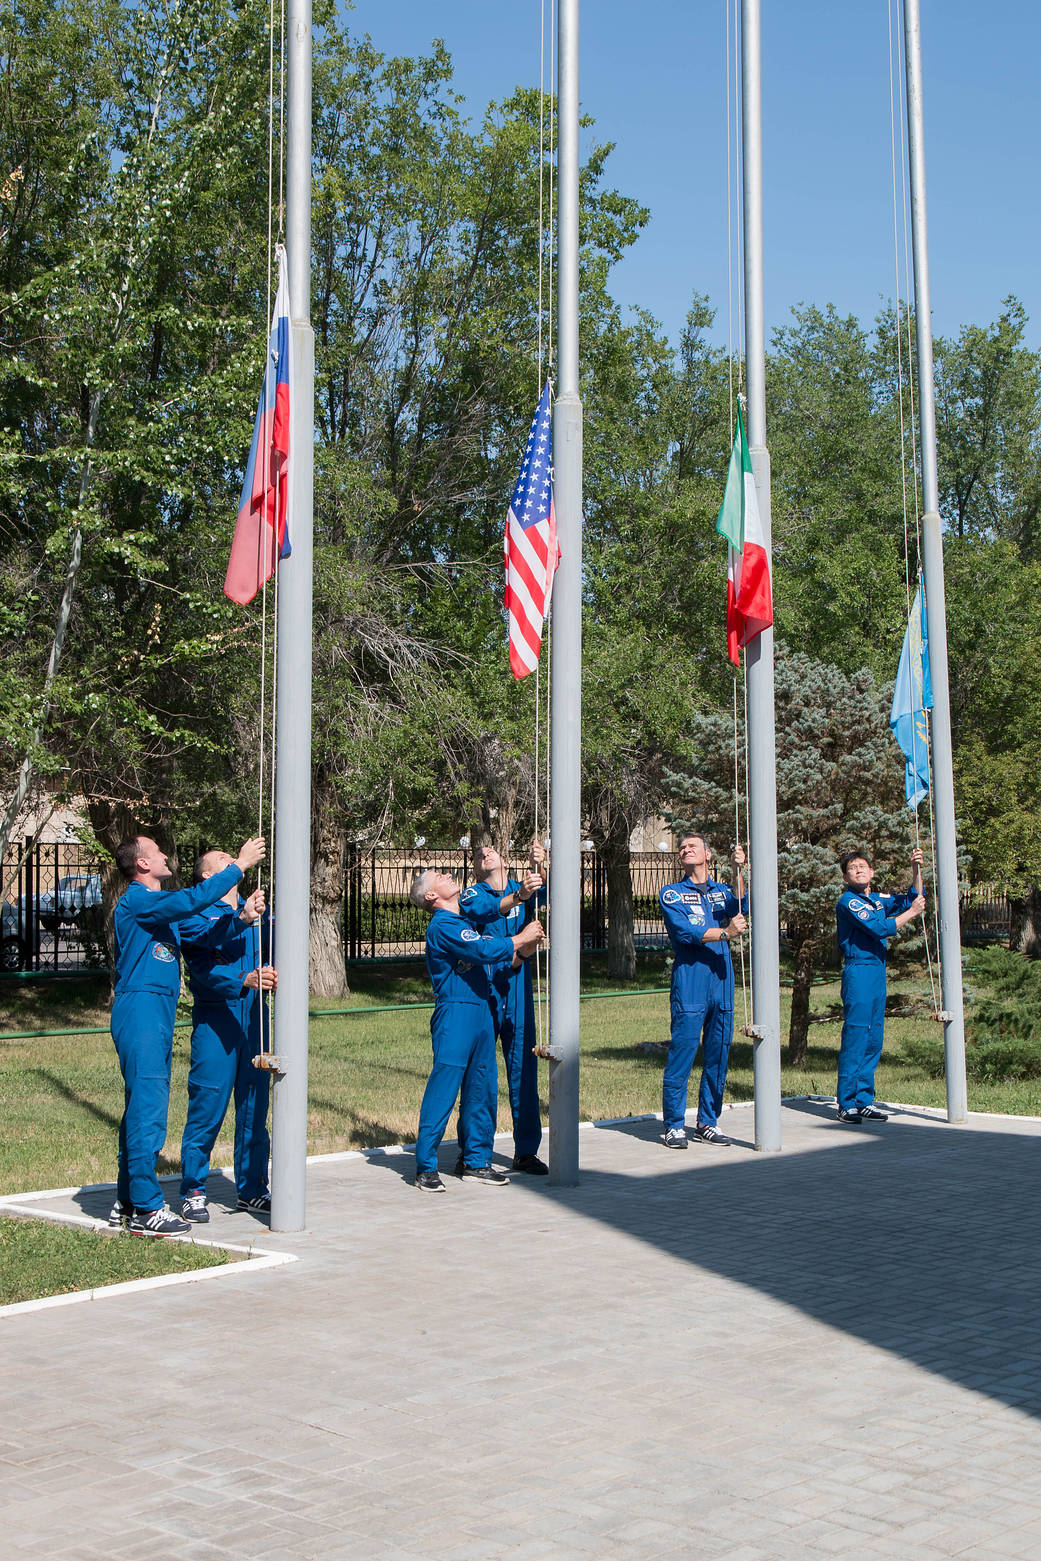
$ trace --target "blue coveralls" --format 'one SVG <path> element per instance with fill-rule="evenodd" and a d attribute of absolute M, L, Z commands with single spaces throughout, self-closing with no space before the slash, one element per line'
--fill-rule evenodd
<path fill-rule="evenodd" d="M 115 906 L 114 921 L 116 980 L 110 1028 L 125 1084 L 125 1107 L 119 1130 L 117 1199 L 144 1212 L 163 1207 L 164 1199 L 154 1168 L 166 1138 L 171 1072 L 173 1028 L 180 985 L 178 924 L 216 901 L 243 878 L 240 869 L 232 863 L 200 885 L 170 893 L 151 890 L 138 882 L 131 883 Z"/>
<path fill-rule="evenodd" d="M 457 1097 L 460 1102 L 460 1143 L 467 1166 L 479 1167 L 491 1163 L 497 1111 L 497 1079 L 495 1041 L 489 983 L 485 967 L 511 963 L 515 949 L 510 938 L 479 933 L 460 916 L 439 908 L 432 914 L 426 935 L 426 961 L 435 997 L 431 1028 L 434 1063 L 423 1095 L 416 1146 L 416 1173 L 437 1170 L 437 1152 Z"/>
<path fill-rule="evenodd" d="M 525 960 L 516 971 L 507 966 L 495 968 L 490 977 L 491 999 L 495 1033 L 501 1043 L 513 1121 L 515 1156 L 537 1155 L 542 1136 L 537 1061 L 532 1049 L 535 1042 L 536 1029 L 530 961 Z M 493 891 L 486 882 L 469 886 L 460 896 L 460 912 L 478 931 L 513 937 L 534 918 L 536 906 L 545 903 L 545 887 L 502 917 L 499 908 L 502 898 L 520 890 L 522 885 L 510 877 L 501 891 Z"/>
<path fill-rule="evenodd" d="M 836 904 L 838 942 L 843 961 L 841 992 L 844 1014 L 838 1063 L 837 1104 L 840 1109 L 850 1111 L 873 1105 L 874 1098 L 874 1075 L 882 1052 L 886 985 L 886 939 L 898 932 L 894 918 L 910 907 L 917 895 L 913 888 L 903 894 L 889 896 L 846 889 Z"/>
<path fill-rule="evenodd" d="M 261 1001 L 259 992 L 243 986 L 244 977 L 269 959 L 269 926 L 247 925 L 240 920 L 241 901 L 235 908 L 222 901 L 181 926 L 181 943 L 193 996 L 193 1025 L 188 1091 L 188 1109 L 181 1150 L 182 1164 L 181 1198 L 205 1192 L 210 1158 L 234 1091 L 235 1109 L 234 1169 L 238 1196 L 250 1200 L 267 1194 L 270 1145 L 267 1123 L 270 1074 L 251 1065 L 261 1048 Z"/>
<path fill-rule="evenodd" d="M 697 1120 L 699 1125 L 715 1126 L 721 1109 L 732 1037 L 734 978 L 728 941 L 703 943 L 704 932 L 713 927 L 725 927 L 741 908 L 730 886 L 710 879 L 701 885 L 688 878 L 662 888 L 659 899 L 674 956 L 671 986 L 671 1040 L 663 1078 L 663 1115 L 665 1130 L 684 1127 L 689 1077 L 700 1042 L 703 1049 Z"/>

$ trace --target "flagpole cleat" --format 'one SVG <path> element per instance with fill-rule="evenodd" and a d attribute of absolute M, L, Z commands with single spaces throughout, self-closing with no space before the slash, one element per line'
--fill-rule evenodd
<path fill-rule="evenodd" d="M 285 1071 L 282 1066 L 280 1057 L 271 1053 L 265 1052 L 253 1057 L 252 1062 L 253 1067 L 259 1070 L 284 1075 Z"/>
<path fill-rule="evenodd" d="M 563 1059 L 565 1054 L 559 1048 L 548 1045 L 536 1045 L 531 1048 L 532 1054 L 539 1058 L 559 1061 Z"/>
<path fill-rule="evenodd" d="M 748 1038 L 755 1040 L 763 1040 L 765 1033 L 761 1026 L 749 1024 L 740 1027 L 740 1033 Z"/>

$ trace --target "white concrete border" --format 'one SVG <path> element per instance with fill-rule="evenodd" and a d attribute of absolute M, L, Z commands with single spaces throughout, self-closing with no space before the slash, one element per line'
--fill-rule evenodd
<path fill-rule="evenodd" d="M 208 1247 L 216 1251 L 242 1253 L 245 1260 L 181 1273 L 160 1275 L 33 1299 L 0 1307 L 0 1322 L 8 1316 L 182 1284 L 220 1278 L 237 1273 L 250 1273 L 299 1261 L 297 1255 L 228 1242 L 204 1241 L 192 1236 L 162 1238 L 179 1243 Z M 27 1203 L 88 1190 L 101 1190 L 96 1188 L 72 1188 L 0 1197 L 0 1212 L 46 1220 L 52 1223 L 86 1228 L 99 1232 L 109 1232 L 108 1222 L 81 1215 L 22 1207 Z"/>

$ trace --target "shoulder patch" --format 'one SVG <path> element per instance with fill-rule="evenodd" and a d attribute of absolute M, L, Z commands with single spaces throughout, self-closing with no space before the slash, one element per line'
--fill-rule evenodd
<path fill-rule="evenodd" d="M 681 897 L 675 889 L 667 888 L 662 893 L 662 904 L 671 905 L 677 903 Z"/>
<path fill-rule="evenodd" d="M 848 903 L 850 909 L 858 913 L 866 909 L 870 909 L 870 907 L 864 899 L 853 896 Z"/>
<path fill-rule="evenodd" d="M 461 938 L 465 941 L 479 941 L 480 935 L 476 930 L 470 929 L 464 929 L 461 933 Z"/>
<path fill-rule="evenodd" d="M 859 910 L 855 913 L 859 920 L 866 921 L 870 918 L 870 913 L 869 909 L 865 907 L 864 909 Z"/>
<path fill-rule="evenodd" d="M 476 894 L 476 889 L 471 886 L 464 890 L 460 896 L 460 904 L 467 904 L 475 898 Z"/>
<path fill-rule="evenodd" d="M 155 942 L 152 947 L 152 956 L 160 962 L 169 963 L 177 963 L 177 956 L 173 949 L 169 946 L 163 943 Z"/>

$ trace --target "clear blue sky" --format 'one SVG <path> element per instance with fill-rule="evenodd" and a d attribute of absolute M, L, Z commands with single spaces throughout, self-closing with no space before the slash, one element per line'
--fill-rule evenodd
<path fill-rule="evenodd" d="M 826 303 L 869 320 L 895 291 L 889 107 L 888 0 L 764 0 L 764 135 L 767 330 L 783 323 L 796 302 Z M 723 59 L 725 0 L 582 0 L 580 89 L 584 109 L 597 123 L 585 136 L 614 142 L 608 181 L 649 208 L 652 217 L 633 250 L 611 275 L 616 299 L 650 309 L 676 341 L 693 291 L 706 292 L 717 311 L 717 338 L 726 341 L 727 243 Z M 1041 346 L 1038 61 L 1041 57 L 1041 8 L 1035 0 L 921 0 L 932 296 L 935 332 L 952 335 L 963 323 L 989 323 L 1009 293 L 1017 294 L 1029 313 L 1028 341 Z M 356 0 L 347 23 L 387 54 L 417 54 L 441 36 L 456 62 L 456 85 L 475 115 L 519 84 L 538 85 L 540 0 Z"/>

